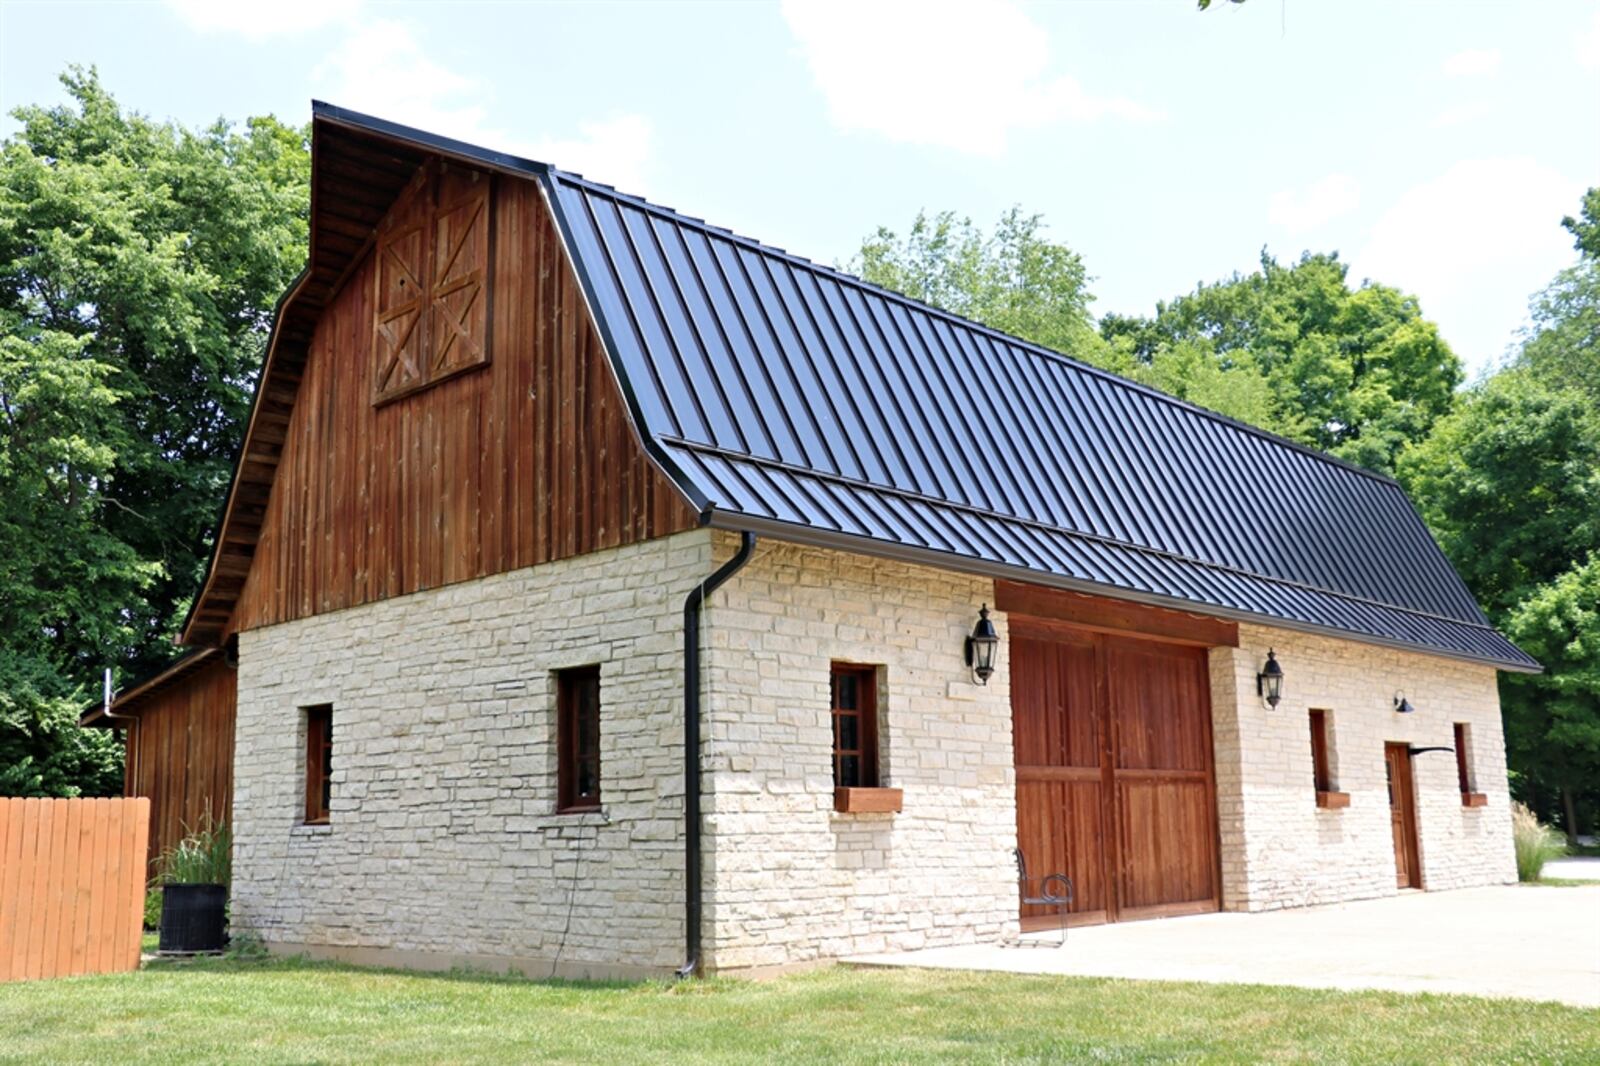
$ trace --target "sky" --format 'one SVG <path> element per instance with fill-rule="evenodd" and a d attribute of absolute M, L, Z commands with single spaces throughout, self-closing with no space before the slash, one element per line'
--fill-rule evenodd
<path fill-rule="evenodd" d="M 370 0 L 183 0 L 107 3 L 0 0 L 0 108 L 63 102 L 58 75 L 71 64 L 93 65 L 124 107 L 191 125 L 266 113 L 301 124 L 314 98 L 559 165 L 826 264 L 844 264 L 879 225 L 904 232 L 919 209 L 955 211 L 988 227 L 1012 204 L 1044 216 L 1050 236 L 1080 253 L 1094 278 L 1095 312 L 1152 313 L 1157 302 L 1257 265 L 1262 251 L 1291 260 L 1304 250 L 1340 252 L 1355 282 L 1369 278 L 1414 294 L 1474 375 L 1499 362 L 1525 321 L 1529 297 L 1576 257 L 1559 219 L 1575 212 L 1584 187 L 1600 183 L 1600 0 L 1452 3 L 1334 0 L 1251 0 L 1198 13 L 1192 0 L 1064 0 L 1054 3 L 861 0 L 767 3 L 383 3 Z"/>

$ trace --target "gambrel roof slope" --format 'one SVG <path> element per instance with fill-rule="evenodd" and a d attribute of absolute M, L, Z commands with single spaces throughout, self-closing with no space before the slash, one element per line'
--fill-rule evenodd
<path fill-rule="evenodd" d="M 891 554 L 1066 586 L 1421 649 L 1526 670 L 1538 665 L 1491 627 L 1397 483 L 1053 352 L 573 175 L 550 169 L 545 178 L 597 318 L 649 443 L 713 525 Z"/>
<path fill-rule="evenodd" d="M 1491 627 L 1395 482 L 1050 351 L 564 171 L 318 104 L 317 119 L 416 149 L 435 151 L 541 180 L 645 446 L 710 525 L 1136 600 L 1527 670 L 1539 665 Z"/>

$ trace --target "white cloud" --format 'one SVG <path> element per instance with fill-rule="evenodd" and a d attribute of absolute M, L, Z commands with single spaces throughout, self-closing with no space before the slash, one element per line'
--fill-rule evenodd
<path fill-rule="evenodd" d="M 367 20 L 345 37 L 312 73 L 316 94 L 332 103 L 472 143 L 575 170 L 630 191 L 641 190 L 651 154 L 652 127 L 647 119 L 637 114 L 619 114 L 578 123 L 577 136 L 560 137 L 549 133 L 531 137 L 504 130 L 489 121 L 487 105 L 494 93 L 482 80 L 449 67 L 429 56 L 409 23 L 402 20 Z"/>
<path fill-rule="evenodd" d="M 1050 73 L 1050 48 L 1045 32 L 1011 2 L 978 3 L 973 0 L 884 0 L 784 0 L 782 12 L 826 100 L 832 121 L 842 129 L 875 132 L 898 142 L 934 145 L 991 156 L 1003 152 L 1009 132 L 1063 120 L 1084 122 L 1105 118 L 1145 121 L 1161 117 L 1157 112 L 1123 97 L 1093 95 L 1069 75 Z"/>
<path fill-rule="evenodd" d="M 1471 366 L 1478 368 L 1499 357 L 1524 317 L 1528 297 L 1572 260 L 1571 241 L 1558 223 L 1582 194 L 1583 184 L 1525 156 L 1459 161 L 1439 176 L 1405 191 L 1374 224 L 1367 245 L 1351 258 L 1353 278 L 1368 277 L 1419 296 L 1425 314 L 1439 322 L 1444 335 Z"/>
<path fill-rule="evenodd" d="M 1447 76 L 1456 77 L 1483 76 L 1495 73 L 1500 68 L 1502 56 L 1498 49 L 1483 49 L 1479 50 L 1466 50 L 1450 56 L 1443 64 L 1443 71 Z"/>
<path fill-rule="evenodd" d="M 1491 112 L 1491 107 L 1485 102 L 1479 101 L 1453 106 L 1442 111 L 1434 117 L 1430 124 L 1434 128 L 1446 128 L 1469 124 L 1488 116 Z"/>
<path fill-rule="evenodd" d="M 167 0 L 167 6 L 194 30 L 207 33 L 215 32 L 237 34 L 254 39 L 315 29 L 347 20 L 359 8 L 361 0 Z"/>
<path fill-rule="evenodd" d="M 579 137 L 569 139 L 547 139 L 535 142 L 528 152 L 530 156 L 620 187 L 627 191 L 639 192 L 651 153 L 653 134 L 649 121 L 638 114 L 620 114 L 601 120 L 579 122 Z"/>
<path fill-rule="evenodd" d="M 1589 26 L 1578 38 L 1577 50 L 1580 63 L 1587 68 L 1600 68 L 1600 11 L 1596 11 L 1591 18 Z"/>
<path fill-rule="evenodd" d="M 1318 228 L 1333 219 L 1353 211 L 1359 204 L 1359 184 L 1353 177 L 1343 174 L 1331 174 L 1317 181 L 1300 191 L 1286 190 L 1275 193 L 1269 203 L 1268 220 L 1292 233 L 1300 233 Z"/>

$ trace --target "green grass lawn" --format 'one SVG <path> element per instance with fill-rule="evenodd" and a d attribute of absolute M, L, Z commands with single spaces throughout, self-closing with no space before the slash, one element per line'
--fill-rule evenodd
<path fill-rule="evenodd" d="M 0 1063 L 248 1062 L 252 1063 L 481 1062 L 744 1063 L 759 1060 L 886 1063 L 1059 1062 L 1594 1062 L 1600 1059 L 1600 1011 L 1473 998 L 925 971 L 822 970 L 766 982 L 715 980 L 683 984 L 577 985 L 463 974 L 422 975 L 283 960 L 254 962 L 210 961 L 153 964 L 137 974 L 0 985 Z"/>

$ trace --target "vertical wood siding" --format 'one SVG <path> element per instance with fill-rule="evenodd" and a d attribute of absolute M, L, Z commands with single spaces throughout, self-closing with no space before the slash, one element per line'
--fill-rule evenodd
<path fill-rule="evenodd" d="M 144 799 L 14 799 L 0 799 L 0 982 L 135 970 L 138 964 L 141 941 L 149 802 Z"/>
<path fill-rule="evenodd" d="M 539 190 L 532 181 L 497 175 L 493 192 L 492 359 L 487 367 L 469 371 L 382 406 L 373 407 L 374 259 L 368 254 L 330 304 L 316 327 L 250 571 L 229 629 L 245 630 L 655 537 L 692 527 L 696 516 L 680 494 L 645 457 Z"/>
<path fill-rule="evenodd" d="M 125 794 L 150 799 L 149 856 L 152 865 L 164 850 L 182 839 L 186 827 L 197 828 L 208 813 L 214 820 L 231 820 L 236 689 L 236 672 L 220 656 L 170 685 L 142 697 L 136 705 L 118 712 L 137 715 L 128 726 L 125 771 Z"/>

